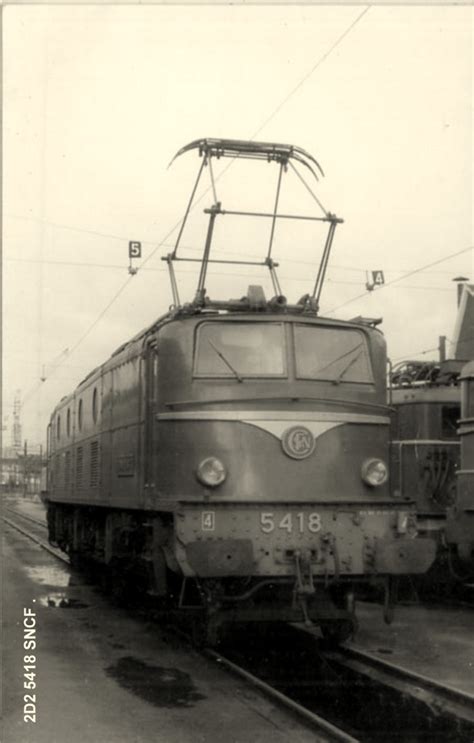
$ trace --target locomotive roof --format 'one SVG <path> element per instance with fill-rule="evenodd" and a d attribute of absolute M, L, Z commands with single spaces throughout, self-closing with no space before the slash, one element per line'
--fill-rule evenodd
<path fill-rule="evenodd" d="M 218 306 L 220 303 L 210 303 L 207 308 L 197 308 L 190 304 L 182 307 L 170 310 L 116 349 L 109 358 L 89 372 L 81 381 L 72 392 L 62 398 L 54 408 L 53 416 L 57 409 L 64 406 L 85 383 L 89 381 L 102 370 L 114 365 L 113 361 L 123 354 L 125 358 L 128 351 L 133 351 L 137 345 L 141 347 L 149 336 L 165 325 L 176 320 L 184 320 L 188 319 L 201 320 L 209 318 L 218 318 L 225 321 L 244 318 L 259 321 L 270 321 L 276 318 L 282 319 L 307 321 L 318 321 L 325 325 L 334 326 L 356 327 L 365 330 L 372 329 L 377 320 L 358 318 L 347 320 L 323 317 L 314 312 L 302 312 L 298 306 L 282 304 L 277 305 L 271 301 L 267 303 L 265 309 L 257 310 L 246 308 L 243 300 L 237 300 L 225 304 L 232 305 L 232 309 L 224 309 Z M 374 328 L 377 332 L 381 332 L 378 328 Z M 241 305 L 237 310 L 237 303 Z"/>
<path fill-rule="evenodd" d="M 309 320 L 321 322 L 323 325 L 356 327 L 366 330 L 374 325 L 370 322 L 364 322 L 364 318 L 353 320 L 344 320 L 321 316 L 314 313 L 294 313 L 290 310 L 285 312 L 275 310 L 263 312 L 246 311 L 234 312 L 214 310 L 203 310 L 192 312 L 187 307 L 180 310 L 170 310 L 117 348 L 104 362 L 90 371 L 79 383 L 74 391 L 76 391 L 102 369 L 110 364 L 113 359 L 125 352 L 133 349 L 136 345 L 144 342 L 148 336 L 165 325 L 175 320 L 217 318 L 223 320 L 240 319 L 244 318 L 259 321 L 270 321 L 276 318 L 292 320 L 298 319 L 302 321 Z M 70 393 L 61 399 L 56 407 L 62 406 L 66 399 L 70 398 L 74 393 Z M 376 328 L 377 332 L 382 332 Z"/>
<path fill-rule="evenodd" d="M 338 326 L 372 327 L 372 323 L 364 322 L 364 318 L 357 318 L 353 320 L 346 320 L 323 317 L 313 313 L 293 313 L 290 308 L 271 308 L 263 312 L 257 312 L 243 308 L 239 311 L 224 311 L 212 308 L 201 310 L 193 311 L 185 306 L 180 310 L 171 310 L 116 349 L 111 355 L 110 360 L 149 335 L 164 325 L 175 320 L 181 320 L 191 318 L 199 319 L 210 318 L 218 318 L 222 320 L 235 319 L 245 317 L 260 321 L 265 320 L 270 321 L 276 317 L 286 317 L 290 316 L 292 320 L 296 317 L 302 320 L 317 320 L 329 325 Z"/>

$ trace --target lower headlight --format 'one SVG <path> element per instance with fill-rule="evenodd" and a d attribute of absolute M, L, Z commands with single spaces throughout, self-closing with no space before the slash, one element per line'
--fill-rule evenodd
<path fill-rule="evenodd" d="M 227 473 L 223 464 L 220 460 L 215 457 L 210 457 L 203 460 L 199 465 L 196 472 L 197 479 L 203 484 L 209 487 L 215 487 L 221 484 L 226 478 Z"/>
<path fill-rule="evenodd" d="M 386 482 L 388 477 L 388 470 L 386 464 L 380 459 L 372 458 L 374 459 L 369 459 L 364 462 L 361 469 L 361 477 L 366 484 L 372 487 L 380 486 Z"/>

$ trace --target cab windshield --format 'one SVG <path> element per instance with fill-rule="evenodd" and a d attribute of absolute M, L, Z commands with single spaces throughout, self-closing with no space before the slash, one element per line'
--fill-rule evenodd
<path fill-rule="evenodd" d="M 199 327 L 195 368 L 195 374 L 199 376 L 234 377 L 239 381 L 244 377 L 286 376 L 286 353 L 282 323 L 263 323 L 221 322 L 219 323 L 205 323 Z"/>
<path fill-rule="evenodd" d="M 296 362 L 296 377 L 302 379 L 328 380 L 336 384 L 347 382 L 369 383 L 373 381 L 366 340 L 363 334 L 359 330 L 309 325 L 295 324 L 294 329 L 295 356 Z"/>

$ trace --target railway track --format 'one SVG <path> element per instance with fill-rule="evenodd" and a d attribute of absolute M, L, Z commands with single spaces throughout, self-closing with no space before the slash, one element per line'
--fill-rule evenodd
<path fill-rule="evenodd" d="M 11 514 L 36 524 L 46 529 L 47 525 L 46 521 L 43 521 L 30 516 L 14 509 L 8 506 L 3 506 L 3 511 L 7 511 Z"/>
<path fill-rule="evenodd" d="M 293 627 L 281 628 L 278 636 L 275 630 L 270 644 L 261 638 L 254 647 L 250 645 L 248 634 L 241 639 L 242 649 L 238 648 L 239 640 L 233 636 L 234 649 L 224 650 L 237 663 L 247 665 L 248 658 L 252 669 L 258 676 L 271 679 L 277 688 L 336 724 L 341 720 L 354 736 L 368 743 L 408 740 L 412 743 L 430 741 L 472 742 L 474 738 L 474 700 L 473 696 L 349 646 L 331 649 L 308 631 Z M 245 654 L 245 660 L 241 659 L 240 653 Z"/>
<path fill-rule="evenodd" d="M 362 690 L 361 702 L 365 698 L 365 707 L 376 705 L 395 711 L 395 730 L 400 734 L 399 726 L 403 717 L 398 714 L 400 709 L 406 711 L 405 717 L 412 717 L 420 722 L 425 716 L 427 721 L 423 737 L 410 736 L 410 741 L 425 740 L 426 726 L 431 732 L 439 728 L 442 738 L 433 734 L 430 740 L 474 741 L 474 696 L 380 658 L 366 651 L 343 645 L 335 651 L 319 645 L 312 634 L 300 628 L 281 626 L 279 637 L 268 638 L 277 651 L 277 669 L 267 662 L 271 652 L 266 641 L 258 643 L 259 648 L 249 647 L 248 634 L 244 634 L 242 651 L 237 650 L 241 641 L 234 634 L 232 647 L 217 652 L 209 649 L 201 651 L 204 656 L 257 688 L 276 703 L 287 708 L 329 741 L 378 741 L 379 731 L 375 735 L 358 733 L 359 726 L 356 718 L 346 726 L 339 710 L 330 709 L 341 705 L 340 700 L 349 700 Z M 68 557 L 48 544 L 43 538 L 25 528 L 25 522 L 45 530 L 46 523 L 10 508 L 4 508 L 16 519 L 24 520 L 20 525 L 3 515 L 6 523 L 63 562 L 69 563 Z M 354 701 L 343 702 L 342 707 L 354 707 Z M 376 710 L 374 717 L 384 717 L 386 713 Z M 326 706 L 329 706 L 329 719 L 326 719 Z M 287 682 L 293 676 L 293 683 Z"/>
<path fill-rule="evenodd" d="M 286 708 L 321 736 L 321 740 L 328 741 L 328 743 L 358 743 L 358 740 L 342 729 L 299 704 L 247 670 L 219 653 L 209 649 L 200 651 L 203 656 L 243 679 L 248 683 L 262 692 L 275 703 Z M 69 559 L 64 553 L 52 547 L 45 541 L 5 516 L 2 515 L 4 522 L 64 563 L 70 564 Z M 8 511 L 13 516 L 33 523 L 46 529 L 46 524 L 39 520 L 4 506 L 4 511 Z"/>
<path fill-rule="evenodd" d="M 51 554 L 57 559 L 70 565 L 69 557 L 59 550 L 51 546 L 48 541 L 44 538 L 31 533 L 10 518 L 8 518 L 4 515 L 2 515 L 3 521 L 11 527 L 25 536 L 35 543 L 43 549 Z M 8 507 L 4 505 L 3 510 L 9 512 L 10 514 L 27 522 L 33 523 L 38 526 L 46 532 L 47 528 L 46 523 Z"/>
<path fill-rule="evenodd" d="M 459 719 L 464 719 L 474 726 L 474 695 L 468 693 L 403 667 L 397 664 L 381 658 L 367 651 L 347 646 L 342 646 L 336 651 L 328 651 L 324 653 L 326 658 L 358 672 L 366 674 L 377 682 L 392 686 L 402 693 L 409 694 L 420 702 L 428 705 L 440 714 L 448 714 Z"/>

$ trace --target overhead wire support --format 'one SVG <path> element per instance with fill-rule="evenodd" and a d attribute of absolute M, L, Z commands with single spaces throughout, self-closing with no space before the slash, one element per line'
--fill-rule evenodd
<path fill-rule="evenodd" d="M 317 312 L 319 310 L 320 300 L 328 263 L 331 249 L 337 224 L 342 221 L 334 215 L 329 215 L 330 223 L 329 229 L 323 254 L 319 267 L 317 276 L 312 296 L 313 303 Z"/>
<path fill-rule="evenodd" d="M 199 306 L 204 304 L 205 292 L 205 281 L 209 259 L 215 220 L 220 211 L 220 203 L 216 203 L 216 205 L 209 210 L 205 210 L 210 213 L 210 217 L 205 246 L 204 251 L 195 299 L 195 304 Z"/>
<path fill-rule="evenodd" d="M 269 269 L 272 283 L 275 294 L 275 296 L 280 297 L 282 296 L 282 292 L 275 268 L 278 266 L 278 263 L 274 262 L 272 258 L 268 256 L 265 262 Z"/>
<path fill-rule="evenodd" d="M 178 288 L 174 269 L 173 262 L 172 254 L 168 254 L 166 257 L 166 261 L 168 266 L 172 291 L 173 299 L 173 304 L 176 308 L 180 306 L 180 301 Z"/>
<path fill-rule="evenodd" d="M 306 167 L 317 181 L 319 173 L 324 176 L 322 168 L 314 157 L 301 148 L 292 145 L 250 141 L 219 139 L 200 139 L 192 142 L 180 149 L 173 159 L 196 148 L 202 161 L 198 176 L 182 222 L 175 249 L 170 255 L 162 259 L 168 261 L 174 301 L 178 297 L 176 279 L 171 267 L 174 260 L 197 262 L 200 260 L 177 256 L 177 249 L 193 202 L 197 187 L 204 165 L 209 166 L 212 193 L 214 197 L 214 205 L 203 210 L 209 217 L 209 222 L 196 292 L 193 305 L 201 308 L 208 300 L 206 296 L 205 281 L 209 262 L 214 262 L 253 265 L 264 265 L 269 268 L 272 285 L 277 297 L 282 297 L 281 287 L 275 269 L 277 264 L 271 258 L 275 235 L 277 219 L 329 222 L 329 228 L 312 297 L 308 295 L 304 303 L 305 309 L 313 312 L 317 310 L 328 264 L 335 228 L 342 220 L 326 210 L 306 181 L 290 161 L 292 159 Z M 218 200 L 212 163 L 212 157 L 238 158 L 278 163 L 279 167 L 273 210 L 269 212 L 234 210 L 224 210 Z M 218 215 L 226 216 L 255 217 L 271 219 L 271 225 L 266 258 L 263 262 L 237 261 L 210 258 L 215 221 Z M 284 214 L 278 213 L 282 184 L 283 173 L 287 171 L 289 162 L 297 176 L 322 212 L 323 216 L 300 214 Z"/>
<path fill-rule="evenodd" d="M 262 266 L 268 265 L 268 261 L 266 259 L 261 261 L 249 261 L 245 260 L 229 259 L 209 258 L 207 262 L 210 263 L 237 265 Z M 178 262 L 192 262 L 201 263 L 203 258 L 193 258 L 189 257 L 183 258 L 178 257 L 171 260 Z M 272 261 L 273 266 L 278 266 L 278 263 Z"/>
<path fill-rule="evenodd" d="M 318 198 L 298 170 L 290 160 L 289 165 L 307 190 L 318 205 L 326 216 L 327 218 L 329 215 L 329 213 L 324 207 Z"/>
<path fill-rule="evenodd" d="M 273 216 L 270 234 L 268 251 L 267 258 L 270 259 L 273 242 L 275 228 L 278 208 L 279 198 L 281 189 L 281 185 L 283 172 L 286 169 L 288 161 L 284 161 L 282 160 L 280 164 L 275 200 Z"/>
<path fill-rule="evenodd" d="M 275 214 L 272 212 L 262 212 L 244 211 L 220 209 L 219 214 L 223 215 L 260 217 L 267 218 L 314 221 L 343 223 L 344 220 L 328 213 L 328 216 L 323 217 L 319 217 L 307 215 L 285 214 Z M 210 213 L 209 210 L 205 209 L 205 213 Z"/>
<path fill-rule="evenodd" d="M 201 163 L 196 180 L 193 188 L 191 194 L 180 228 L 172 255 L 174 259 L 176 255 L 179 245 L 191 208 L 195 195 L 202 173 L 206 163 L 207 158 L 204 158 Z M 166 257 L 163 259 L 166 260 Z"/>
<path fill-rule="evenodd" d="M 363 10 L 350 24 L 331 46 L 316 62 L 313 66 L 301 79 L 298 83 L 284 98 L 254 132 L 249 140 L 253 142 L 259 134 L 278 113 L 319 67 L 341 43 L 344 39 L 361 20 L 364 15 L 369 11 L 371 6 L 367 5 Z M 115 302 L 130 282 L 130 275 L 119 290 L 112 298 L 107 305 L 73 347 L 71 353 L 79 346 Z M 141 268 L 150 261 L 156 252 L 178 227 L 179 223 L 173 225 L 166 235 L 151 252 L 146 259 L 142 261 Z M 176 254 L 185 224 L 182 222 L 180 226 L 180 232 L 171 258 L 176 260 Z M 202 170 L 204 166 L 204 160 L 191 198 L 189 207 L 185 216 L 185 222 L 189 213 Z M 90 230 L 80 230 L 96 235 L 122 240 L 119 236 L 108 235 Z M 220 178 L 231 167 L 238 154 L 217 177 Z M 315 163 L 323 176 L 324 174 L 318 163 Z M 55 225 L 69 229 L 75 229 L 64 225 Z M 199 200 L 203 199 L 204 193 Z M 161 259 L 166 261 L 167 257 Z M 34 390 L 29 393 L 33 394 Z"/>
<path fill-rule="evenodd" d="M 218 201 L 215 182 L 212 163 L 212 157 L 210 157 L 206 156 L 206 160 L 209 168 L 209 172 L 210 176 L 212 191 L 213 192 L 214 204 L 218 204 Z"/>

